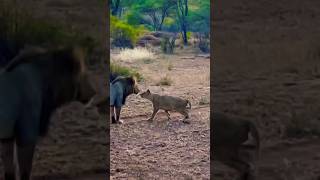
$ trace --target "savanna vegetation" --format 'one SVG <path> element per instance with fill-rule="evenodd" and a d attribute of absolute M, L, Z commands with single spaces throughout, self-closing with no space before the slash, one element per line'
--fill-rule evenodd
<path fill-rule="evenodd" d="M 111 43 L 112 47 L 127 47 L 132 48 L 137 45 L 141 45 L 145 46 L 146 42 L 147 42 L 153 45 L 161 45 L 164 52 L 173 53 L 174 44 L 176 39 L 181 39 L 181 46 L 186 46 L 197 42 L 198 48 L 205 52 L 209 51 L 210 14 L 210 0 L 166 0 L 162 1 L 152 0 L 111 0 L 110 3 L 111 23 L 110 27 L 111 33 Z M 171 51 L 167 49 L 171 47 Z"/>
<path fill-rule="evenodd" d="M 209 118 L 210 106 L 210 53 L 210 35 L 210 0 L 110 0 L 110 47 L 111 75 L 136 76 L 138 80 L 137 84 L 141 93 L 147 90 L 155 94 L 172 96 L 187 99 L 192 105 L 190 112 L 190 124 L 183 123 L 181 114 L 174 112 L 170 112 L 172 118 L 168 119 L 168 115 L 161 109 L 153 122 L 147 121 L 152 115 L 154 105 L 151 101 L 140 96 L 133 95 L 128 97 L 124 106 L 122 106 L 120 119 L 125 120 L 121 126 L 110 125 L 110 135 L 112 136 L 110 146 L 110 169 L 111 179 L 209 179 L 210 173 L 209 158 L 210 122 Z"/>
<path fill-rule="evenodd" d="M 120 48 L 119 55 L 111 56 L 112 64 L 122 61 L 133 63 L 133 61 L 137 62 L 152 63 L 156 57 L 153 53 L 172 55 L 178 51 L 185 52 L 189 49 L 195 50 L 200 53 L 209 53 L 210 49 L 210 0 L 165 0 L 161 1 L 155 0 L 110 0 L 110 34 L 111 38 L 110 43 L 113 52 Z M 122 70 L 117 74 L 125 75 Z M 158 83 L 161 84 L 172 84 L 170 83 Z M 129 49 L 133 49 L 131 52 Z"/>

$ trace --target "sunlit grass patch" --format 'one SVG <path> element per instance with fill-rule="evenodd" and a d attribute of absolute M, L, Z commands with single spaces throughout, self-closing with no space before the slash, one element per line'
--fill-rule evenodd
<path fill-rule="evenodd" d="M 137 48 L 131 49 L 125 48 L 127 49 L 122 49 L 119 54 L 115 55 L 114 58 L 116 60 L 122 61 L 125 62 L 134 62 L 141 61 L 146 64 L 150 64 L 155 58 L 155 54 L 146 48 L 138 47 Z"/>

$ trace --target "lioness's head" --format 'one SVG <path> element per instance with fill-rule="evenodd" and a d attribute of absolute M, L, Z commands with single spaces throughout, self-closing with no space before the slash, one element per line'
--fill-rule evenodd
<path fill-rule="evenodd" d="M 147 90 L 139 95 L 143 98 L 144 98 L 148 99 L 151 95 L 151 93 L 149 89 L 147 89 Z"/>

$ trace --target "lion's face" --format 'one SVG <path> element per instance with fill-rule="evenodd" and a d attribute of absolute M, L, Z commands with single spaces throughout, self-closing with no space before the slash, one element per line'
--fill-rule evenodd
<path fill-rule="evenodd" d="M 138 85 L 137 81 L 135 77 L 131 77 L 133 82 L 133 92 L 134 94 L 138 94 L 140 91 L 138 87 Z"/>
<path fill-rule="evenodd" d="M 134 94 L 138 94 L 140 91 L 137 85 L 138 84 L 134 84 L 133 88 L 133 92 Z"/>

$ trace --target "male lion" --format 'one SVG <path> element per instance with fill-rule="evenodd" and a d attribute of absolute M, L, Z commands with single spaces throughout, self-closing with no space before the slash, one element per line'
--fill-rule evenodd
<path fill-rule="evenodd" d="M 20 176 L 22 180 L 29 180 L 32 168 L 32 161 L 36 144 L 39 136 L 45 136 L 48 130 L 50 117 L 55 110 L 65 104 L 72 101 L 79 101 L 86 104 L 95 94 L 95 91 L 90 84 L 87 77 L 83 50 L 79 48 L 62 48 L 45 51 L 36 51 L 33 53 L 21 54 L 10 63 L 0 75 L 0 137 L 2 148 L 2 160 L 4 164 L 4 172 L 5 180 L 12 180 L 16 179 L 15 175 L 14 156 L 14 145 L 17 147 L 16 155 L 20 172 Z"/>
<path fill-rule="evenodd" d="M 140 90 L 139 89 L 137 85 L 136 80 L 134 77 L 126 77 L 118 76 L 111 82 L 110 83 L 110 110 L 112 121 L 112 123 L 124 123 L 120 119 L 121 107 L 125 104 L 127 96 L 134 93 L 134 94 L 138 94 Z"/>
<path fill-rule="evenodd" d="M 239 179 L 244 180 L 251 180 L 255 179 L 255 163 L 258 157 L 260 148 L 260 140 L 259 133 L 254 123 L 248 120 L 230 118 L 222 114 L 218 113 L 214 113 L 211 120 L 213 129 L 211 139 L 211 153 L 211 157 L 213 157 L 213 160 L 217 160 L 238 170 L 241 174 Z"/>

